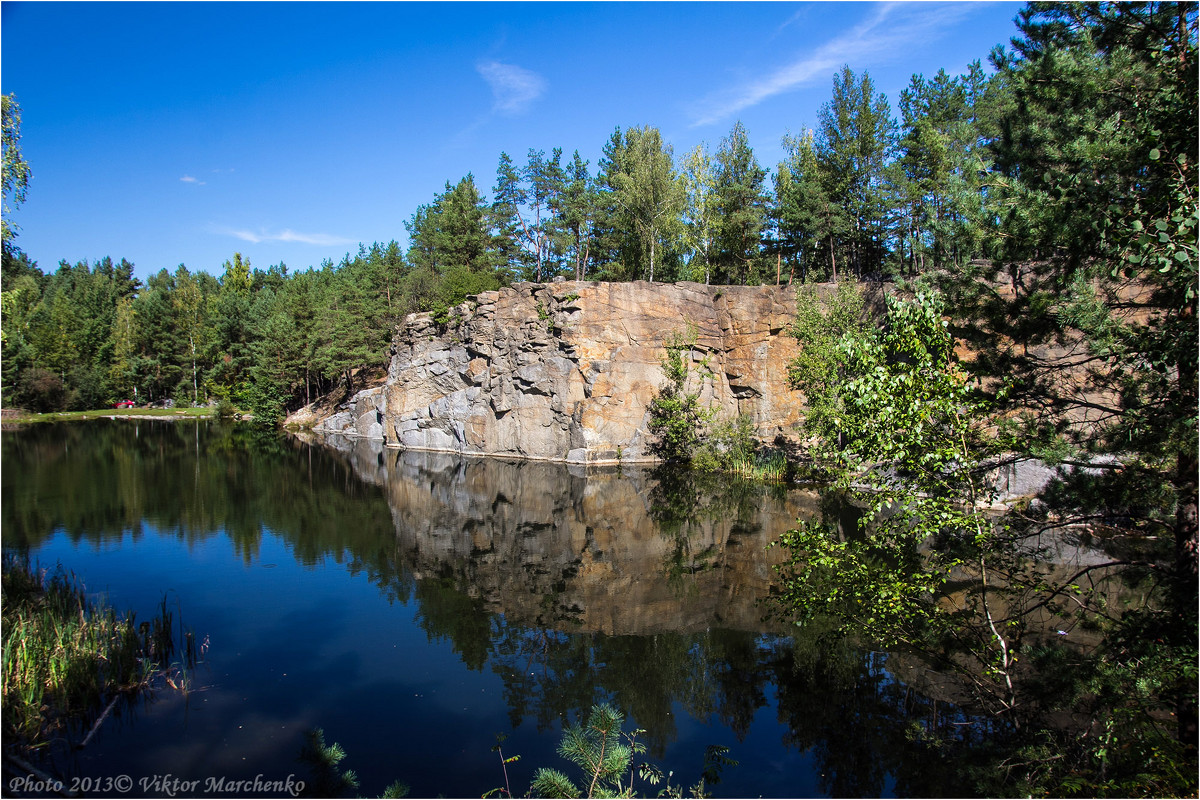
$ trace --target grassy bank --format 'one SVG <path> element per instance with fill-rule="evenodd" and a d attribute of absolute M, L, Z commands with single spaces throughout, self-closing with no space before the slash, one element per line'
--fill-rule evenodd
<path fill-rule="evenodd" d="M 205 407 L 195 408 L 161 409 L 154 408 L 140 409 L 100 409 L 84 411 L 40 413 L 34 413 L 8 409 L 4 410 L 2 419 L 5 424 L 29 424 L 43 422 L 77 421 L 95 419 L 137 419 L 142 418 L 165 419 L 190 419 L 215 417 L 216 409 Z"/>
<path fill-rule="evenodd" d="M 117 701 L 148 689 L 157 681 L 186 691 L 189 669 L 196 664 L 201 651 L 192 634 L 177 626 L 165 599 L 153 618 L 138 623 L 133 612 L 120 616 L 107 605 L 88 602 L 80 581 L 60 567 L 54 570 L 35 569 L 20 559 L 5 556 L 2 575 L 3 671 L 2 713 L 4 737 L 28 748 L 37 748 L 56 736 L 70 737 L 94 719 L 96 728 Z"/>

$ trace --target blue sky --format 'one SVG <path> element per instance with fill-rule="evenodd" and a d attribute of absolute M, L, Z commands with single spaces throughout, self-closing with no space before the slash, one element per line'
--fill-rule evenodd
<path fill-rule="evenodd" d="M 408 241 L 404 224 L 421 204 L 470 171 L 489 197 L 501 150 L 522 165 L 529 149 L 580 151 L 592 171 L 614 127 L 656 125 L 679 157 L 702 141 L 714 152 L 737 120 L 745 125 L 759 162 L 771 171 L 782 157 L 781 137 L 814 126 L 841 64 L 869 74 L 894 105 L 912 74 L 959 73 L 1017 32 L 1012 21 L 1023 4 L 1007 2 L 628 3 L 14 2 L 2 2 L 0 91 L 15 94 L 22 111 L 22 151 L 33 171 L 27 201 L 11 217 L 21 229 L 17 244 L 49 272 L 62 260 L 128 258 L 142 277 L 179 264 L 216 274 L 236 250 L 261 269 L 283 261 L 293 272 L 356 251 L 360 242 Z"/>

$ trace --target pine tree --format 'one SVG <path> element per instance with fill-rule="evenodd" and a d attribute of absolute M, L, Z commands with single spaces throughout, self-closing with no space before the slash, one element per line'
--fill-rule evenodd
<path fill-rule="evenodd" d="M 721 282 L 746 284 L 752 279 L 760 253 L 761 237 L 766 226 L 768 200 L 765 190 L 766 170 L 760 167 L 755 158 L 743 125 L 739 121 L 720 145 L 714 160 L 715 198 L 718 215 L 716 239 Z"/>
<path fill-rule="evenodd" d="M 547 160 L 544 151 L 529 149 L 528 162 L 523 172 L 527 187 L 525 194 L 531 217 L 525 224 L 528 245 L 533 251 L 534 270 L 533 277 L 536 283 L 558 272 L 558 260 L 563 248 L 563 233 L 560 228 L 562 196 L 565 186 L 566 177 L 561 165 L 562 148 L 555 148 Z"/>
<path fill-rule="evenodd" d="M 819 128 L 815 143 L 827 197 L 842 210 L 849 224 L 846 240 L 846 259 L 860 277 L 881 267 L 884 259 L 887 237 L 887 190 L 885 169 L 894 148 L 896 128 L 886 96 L 875 93 L 874 84 L 866 72 L 858 79 L 848 67 L 844 67 L 834 80 L 832 99 L 819 112 Z"/>
<path fill-rule="evenodd" d="M 521 242 L 529 238 L 529 232 L 520 213 L 527 196 L 522 184 L 520 175 L 507 153 L 502 152 L 499 159 L 496 181 L 493 191 L 493 199 L 489 214 L 489 224 L 493 238 L 493 248 L 497 254 L 498 265 L 506 270 L 510 276 L 524 275 L 530 263 L 530 253 L 521 246 Z"/>
<path fill-rule="evenodd" d="M 823 167 L 816 150 L 813 132 L 807 131 L 799 137 L 785 137 L 784 146 L 789 155 L 787 161 L 779 165 L 776 177 L 777 208 L 780 250 L 798 262 L 801 282 L 807 281 L 811 274 L 838 281 L 838 254 L 850 228 L 843 207 L 831 199 L 826 190 L 832 179 L 822 174 Z"/>
<path fill-rule="evenodd" d="M 951 79 L 942 69 L 930 81 L 916 74 L 900 97 L 902 138 L 899 143 L 895 182 L 905 224 L 902 236 L 907 252 L 899 254 L 913 273 L 948 265 L 957 266 L 981 253 L 984 217 L 981 177 L 985 172 L 984 147 L 990 134 L 978 116 L 977 105 L 985 101 L 989 81 L 976 61 L 965 75 Z"/>
<path fill-rule="evenodd" d="M 594 180 L 588 173 L 588 162 L 581 158 L 579 152 L 575 151 L 564 183 L 561 200 L 557 209 L 557 228 L 563 232 L 565 243 L 564 249 L 574 269 L 575 280 L 584 280 L 587 275 L 595 226 L 597 191 Z"/>
<path fill-rule="evenodd" d="M 490 272 L 496 261 L 496 254 L 492 247 L 493 238 L 489 230 L 489 213 L 478 192 L 472 175 L 468 174 L 454 186 L 446 182 L 444 192 L 436 197 L 432 204 L 420 206 L 406 225 L 410 235 L 409 263 L 416 267 L 423 267 L 437 274 L 453 267 L 461 267 L 473 272 Z"/>

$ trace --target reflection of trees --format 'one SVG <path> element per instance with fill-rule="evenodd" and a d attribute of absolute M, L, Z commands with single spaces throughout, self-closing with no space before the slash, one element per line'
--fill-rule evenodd
<path fill-rule="evenodd" d="M 73 541 L 97 546 L 131 536 L 137 541 L 148 527 L 192 545 L 224 533 L 239 556 L 248 562 L 258 553 L 265 529 L 282 537 L 300 562 L 311 565 L 330 557 L 369 578 L 390 600 L 408 598 L 412 582 L 397 562 L 390 511 L 379 489 L 357 480 L 348 466 L 321 450 L 300 450 L 290 441 L 248 426 L 210 422 L 143 422 L 98 420 L 85 423 L 37 426 L 3 435 L 2 509 L 4 546 L 24 551 L 37 546 L 60 530 Z"/>
<path fill-rule="evenodd" d="M 470 597 L 457 589 L 452 579 L 446 576 L 427 578 L 416 583 L 414 597 L 418 605 L 417 622 L 431 640 L 444 639 L 450 642 L 454 652 L 460 656 L 467 667 L 476 671 L 481 670 L 487 659 L 492 634 L 490 622 L 480 599 Z"/>
<path fill-rule="evenodd" d="M 599 696 L 599 688 L 595 679 L 598 672 L 592 642 L 600 634 L 568 633 L 545 628 L 531 628 L 509 623 L 498 614 L 494 625 L 495 635 L 491 658 L 491 670 L 502 679 L 511 723 L 515 728 L 526 718 L 532 719 L 540 731 L 558 724 L 569 711 L 588 709 Z"/>
<path fill-rule="evenodd" d="M 571 713 L 583 719 L 595 702 L 609 701 L 646 731 L 641 738 L 652 754 L 660 756 L 677 735 L 673 706 L 677 703 L 690 715 L 703 720 L 715 713 L 738 720 L 742 709 L 753 711 L 765 702 L 762 689 L 767 676 L 748 662 L 730 667 L 724 660 L 730 653 L 757 653 L 756 633 L 721 630 L 695 634 L 662 633 L 648 636 L 611 636 L 601 633 L 569 633 L 500 622 L 490 658 L 493 671 L 502 678 L 513 724 L 530 717 L 541 730 L 559 723 Z"/>
<path fill-rule="evenodd" d="M 785 746 L 814 754 L 823 791 L 832 797 L 909 796 L 941 796 L 988 795 L 1001 791 L 1003 780 L 994 745 L 1006 733 L 989 720 L 965 715 L 954 703 L 937 697 L 950 689 L 950 682 L 928 674 L 923 664 L 878 652 L 863 652 L 817 628 L 803 629 L 788 643 L 777 642 L 764 664 L 776 689 L 779 719 L 786 727 Z M 899 672 L 924 676 L 921 690 L 896 676 Z"/>
<path fill-rule="evenodd" d="M 763 484 L 742 480 L 725 474 L 697 472 L 681 469 L 674 465 L 663 465 L 650 472 L 652 483 L 649 493 L 650 516 L 657 522 L 661 534 L 667 537 L 686 535 L 688 528 L 699 520 L 730 519 L 737 525 L 752 527 L 758 524 L 763 509 L 769 505 L 782 505 L 786 498 L 787 490 L 784 486 Z"/>
<path fill-rule="evenodd" d="M 815 628 L 794 629 L 793 637 L 732 628 L 714 613 L 712 628 L 693 621 L 688 633 L 662 629 L 691 602 L 644 594 L 663 606 L 653 612 L 653 635 L 612 635 L 584 627 L 580 603 L 632 603 L 632 599 L 582 591 L 579 547 L 593 547 L 571 524 L 591 525 L 583 506 L 588 484 L 577 475 L 564 482 L 569 499 L 529 494 L 531 485 L 549 493 L 550 468 L 536 465 L 508 473 L 447 463 L 444 475 L 414 469 L 408 508 L 397 505 L 398 485 L 375 486 L 356 477 L 364 468 L 326 450 L 262 434 L 248 427 L 210 423 L 95 423 L 34 428 L 3 436 L 3 526 L 5 547 L 28 550 L 60 530 L 73 539 L 98 545 L 152 528 L 191 544 L 226 534 L 242 558 L 253 559 L 267 530 L 280 537 L 303 564 L 333 559 L 354 574 L 365 574 L 389 601 L 416 602 L 417 622 L 431 639 L 446 640 L 470 670 L 489 669 L 501 679 L 512 726 L 529 721 L 542 731 L 585 716 L 596 702 L 609 701 L 646 733 L 640 739 L 657 759 L 677 737 L 676 708 L 700 720 L 718 720 L 744 740 L 757 712 L 775 701 L 786 747 L 815 754 L 827 793 L 876 797 L 889 789 L 898 794 L 953 794 L 960 781 L 984 773 L 984 732 L 945 702 L 933 700 L 892 676 L 883 657 L 826 642 Z M 655 531 L 604 540 L 627 549 L 619 567 L 630 582 L 662 573 L 697 592 L 696 603 L 711 602 L 713 593 L 762 592 L 753 569 L 767 570 L 762 557 L 764 508 L 786 505 L 782 491 L 712 476 L 660 471 L 646 481 L 648 501 Z M 399 545 L 396 517 L 429 521 L 429 507 L 443 515 L 427 540 L 411 538 L 425 549 Z M 532 500 L 542 502 L 542 517 L 560 527 L 534 533 L 517 513 Z M 504 484 L 503 501 L 487 487 Z M 725 577 L 705 583 L 704 569 Z M 926 746 L 931 741 L 952 743 L 944 750 Z M 365 464 L 383 469 L 373 456 Z"/>
<path fill-rule="evenodd" d="M 879 694 L 884 675 L 875 668 L 869 654 L 834 651 L 800 663 L 789 652 L 779 652 L 772 666 L 777 687 L 779 719 L 787 725 L 785 744 L 798 750 L 812 750 L 819 764 L 822 788 L 833 797 L 882 796 L 884 779 L 892 759 L 886 757 L 889 729 L 881 724 Z"/>
<path fill-rule="evenodd" d="M 648 515 L 655 525 L 659 535 L 671 541 L 671 549 L 664 558 L 662 572 L 678 597 L 697 592 L 696 585 L 687 581 L 686 576 L 725 566 L 726 547 L 719 547 L 705 534 L 717 520 L 728 526 L 729 538 L 724 544 L 742 538 L 749 539 L 763 535 L 763 511 L 769 508 L 782 513 L 786 507 L 787 491 L 785 487 L 745 481 L 729 475 L 680 469 L 674 465 L 663 465 L 651 471 L 648 498 Z"/>

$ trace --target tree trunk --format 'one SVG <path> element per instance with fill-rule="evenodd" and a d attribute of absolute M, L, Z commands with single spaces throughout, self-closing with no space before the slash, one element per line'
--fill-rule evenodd
<path fill-rule="evenodd" d="M 1176 495 L 1175 534 L 1175 596 L 1174 600 L 1176 621 L 1185 638 L 1195 633 L 1195 616 L 1200 588 L 1198 577 L 1198 529 L 1200 525 L 1200 504 L 1198 500 L 1198 465 L 1194 442 L 1180 442 L 1173 482 Z M 1194 696 L 1185 691 L 1177 706 L 1178 734 L 1180 742 L 1194 746 L 1198 733 L 1198 711 Z M 1195 366 L 1186 356 L 1177 361 L 1178 385 L 1185 400 L 1184 407 L 1195 409 L 1197 400 L 1195 394 L 1197 375 Z M 1196 302 L 1193 298 L 1185 306 L 1181 315 L 1185 320 L 1190 319 L 1194 328 L 1196 321 Z"/>
<path fill-rule="evenodd" d="M 650 262 L 649 277 L 649 282 L 654 283 L 654 270 L 655 248 L 656 243 L 655 238 L 652 233 L 651 240 Z"/>
<path fill-rule="evenodd" d="M 193 394 L 193 403 L 198 402 L 198 386 L 197 379 L 196 356 L 196 350 L 194 340 L 194 333 L 189 334 L 189 341 L 191 346 L 192 362 Z"/>
<path fill-rule="evenodd" d="M 1179 4 L 1179 13 L 1177 21 L 1177 39 L 1178 59 L 1180 68 L 1186 68 L 1188 41 L 1189 43 L 1187 19 L 1188 4 Z"/>
<path fill-rule="evenodd" d="M 1175 528 L 1176 587 L 1175 612 L 1180 630 L 1194 632 L 1198 582 L 1198 542 L 1197 461 L 1193 453 L 1185 452 L 1178 455 L 1175 480 L 1177 496 Z M 1185 692 L 1176 706 L 1179 741 L 1195 744 L 1198 734 L 1198 710 L 1194 698 Z"/>
<path fill-rule="evenodd" d="M 575 268 L 575 280 L 578 281 L 582 280 L 581 263 L 581 257 L 583 250 L 580 236 L 577 230 L 576 237 Z"/>

